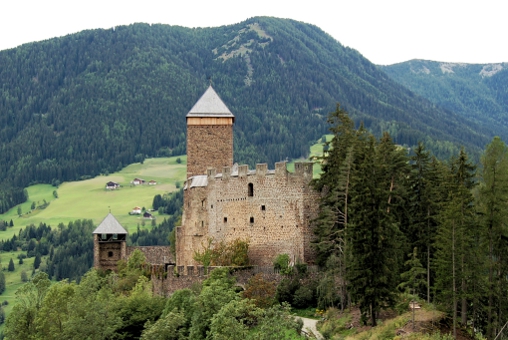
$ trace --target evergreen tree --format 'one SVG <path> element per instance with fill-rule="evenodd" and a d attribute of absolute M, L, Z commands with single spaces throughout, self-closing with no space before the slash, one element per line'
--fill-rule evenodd
<path fill-rule="evenodd" d="M 34 269 L 38 269 L 40 267 L 41 261 L 41 255 L 38 253 L 37 253 L 34 260 Z"/>
<path fill-rule="evenodd" d="M 8 265 L 8 271 L 13 271 L 15 270 L 15 266 L 12 258 L 11 258 Z"/>
<path fill-rule="evenodd" d="M 440 222 L 435 243 L 436 251 L 436 286 L 441 303 L 452 302 L 451 308 L 453 319 L 454 336 L 456 336 L 458 302 L 461 301 L 461 322 L 465 325 L 467 318 L 467 300 L 473 284 L 470 280 L 474 270 L 475 256 L 472 250 L 475 249 L 475 234 L 478 230 L 475 218 L 475 206 L 471 190 L 475 185 L 475 168 L 469 161 L 465 151 L 461 150 L 458 157 L 451 162 L 448 183 L 448 198 L 440 212 Z"/>
<path fill-rule="evenodd" d="M 390 210 L 391 184 L 391 178 L 385 164 L 380 164 L 379 160 L 387 157 L 386 151 L 390 148 L 382 148 L 383 152 L 379 153 L 373 136 L 363 132 L 362 146 L 355 155 L 357 160 L 354 178 L 354 185 L 351 203 L 351 209 L 353 213 L 350 220 L 351 240 L 351 260 L 348 265 L 347 276 L 351 285 L 352 299 L 359 303 L 364 323 L 369 317 L 373 326 L 377 325 L 376 316 L 380 309 L 394 305 L 394 297 L 398 279 L 398 265 L 400 234 L 395 216 Z"/>
<path fill-rule="evenodd" d="M 5 275 L 4 275 L 3 271 L 0 271 L 0 294 L 1 294 L 5 291 L 6 287 Z"/>
<path fill-rule="evenodd" d="M 320 208 L 318 218 L 314 221 L 316 238 L 313 245 L 317 251 L 318 263 L 324 266 L 332 255 L 336 260 L 337 268 L 328 268 L 328 277 L 334 277 L 339 276 L 342 283 L 339 288 L 341 300 L 341 309 L 347 305 L 347 284 L 345 279 L 349 253 L 348 242 L 348 226 L 350 195 L 352 175 L 354 164 L 354 157 L 357 133 L 354 129 L 354 125 L 348 114 L 337 105 L 336 111 L 331 113 L 328 121 L 332 124 L 331 131 L 334 135 L 331 141 L 324 143 L 326 151 L 321 159 L 323 174 L 314 184 L 315 188 L 323 193 L 320 202 Z"/>
<path fill-rule="evenodd" d="M 482 158 L 482 184 L 480 190 L 480 202 L 485 248 L 489 250 L 486 255 L 486 264 L 488 272 L 487 285 L 487 336 L 492 339 L 503 325 L 501 314 L 507 313 L 508 295 L 506 280 L 508 273 L 508 268 L 506 263 L 508 259 L 508 229 L 507 225 L 508 213 L 506 208 L 508 203 L 508 148 L 499 137 L 495 137 L 487 147 Z"/>
<path fill-rule="evenodd" d="M 407 271 L 401 274 L 402 282 L 398 286 L 399 288 L 404 290 L 414 295 L 417 295 L 420 289 L 426 286 L 427 282 L 424 278 L 426 271 L 423 267 L 417 255 L 417 248 L 415 247 L 412 253 L 408 255 L 409 259 L 404 263 L 408 269 Z"/>
<path fill-rule="evenodd" d="M 444 185 L 441 174 L 446 170 L 436 158 L 430 156 L 424 145 L 420 142 L 414 151 L 414 155 L 410 158 L 411 169 L 408 186 L 409 194 L 408 198 L 409 206 L 408 212 L 410 219 L 408 227 L 404 230 L 410 247 L 421 249 L 419 253 L 419 259 L 426 269 L 427 286 L 426 297 L 427 302 L 430 303 L 431 287 L 434 275 L 431 265 L 431 261 L 434 251 L 433 245 L 438 223 L 437 218 L 440 203 L 444 200 L 445 191 L 441 189 Z"/>

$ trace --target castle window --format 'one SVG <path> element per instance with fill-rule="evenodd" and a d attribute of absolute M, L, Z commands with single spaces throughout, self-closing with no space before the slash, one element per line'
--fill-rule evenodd
<path fill-rule="evenodd" d="M 106 240 L 107 238 L 107 234 L 101 234 L 101 238 L 102 240 Z"/>
<path fill-rule="evenodd" d="M 261 210 L 263 211 L 267 210 L 266 209 L 265 205 L 261 205 Z"/>
<path fill-rule="evenodd" d="M 253 197 L 253 185 L 254 184 L 250 183 L 248 185 L 248 195 L 249 197 Z"/>
<path fill-rule="evenodd" d="M 201 221 L 201 227 L 204 227 L 204 221 Z"/>
<path fill-rule="evenodd" d="M 211 205 L 211 209 L 213 209 L 213 205 Z"/>
<path fill-rule="evenodd" d="M 254 223 L 254 217 L 250 217 L 250 223 Z"/>
<path fill-rule="evenodd" d="M 113 257 L 113 252 L 111 251 L 108 252 L 108 257 Z"/>
<path fill-rule="evenodd" d="M 118 239 L 118 234 L 113 234 L 113 239 L 116 240 Z"/>
<path fill-rule="evenodd" d="M 224 217 L 223 221 L 225 222 L 223 223 L 227 223 L 227 217 Z"/>

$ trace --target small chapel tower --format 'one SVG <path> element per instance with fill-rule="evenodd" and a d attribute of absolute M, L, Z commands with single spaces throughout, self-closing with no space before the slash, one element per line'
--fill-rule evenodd
<path fill-rule="evenodd" d="M 206 174 L 207 168 L 212 167 L 216 169 L 221 169 L 225 166 L 231 167 L 233 164 L 233 130 L 234 116 L 210 85 L 206 91 L 196 103 L 189 112 L 186 117 L 187 123 L 187 178 L 197 175 L 202 175 Z"/>
<path fill-rule="evenodd" d="M 126 259 L 126 238 L 128 233 L 115 218 L 110 212 L 106 217 L 94 231 L 93 233 L 94 239 L 94 268 L 106 270 L 116 270 L 118 261 L 122 259 Z"/>

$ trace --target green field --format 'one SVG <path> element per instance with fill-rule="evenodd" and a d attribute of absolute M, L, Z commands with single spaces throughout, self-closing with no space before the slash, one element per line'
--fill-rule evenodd
<path fill-rule="evenodd" d="M 186 156 L 169 158 L 155 158 L 145 160 L 143 164 L 137 163 L 128 166 L 119 172 L 86 180 L 62 183 L 58 188 L 45 184 L 36 185 L 28 187 L 29 200 L 21 205 L 22 215 L 18 216 L 16 207 L 1 215 L 0 219 L 14 222 L 14 227 L 0 232 L 0 239 L 10 238 L 24 226 L 32 224 L 37 225 L 42 222 L 55 227 L 60 223 L 66 223 L 79 219 L 91 219 L 98 225 L 110 210 L 121 224 L 130 232 L 135 231 L 138 224 L 142 225 L 143 219 L 137 215 L 128 215 L 135 206 L 151 208 L 154 195 L 175 191 L 177 183 L 183 185 L 186 173 Z M 153 186 L 145 185 L 132 186 L 130 182 L 137 177 L 146 180 L 155 180 L 158 184 Z M 114 181 L 122 186 L 117 190 L 105 190 L 107 181 Z M 50 203 L 45 209 L 36 209 L 31 211 L 32 201 L 38 206 L 45 200 Z M 57 191 L 58 199 L 53 196 L 53 190 Z M 177 158 L 181 159 L 181 164 L 177 163 Z"/>

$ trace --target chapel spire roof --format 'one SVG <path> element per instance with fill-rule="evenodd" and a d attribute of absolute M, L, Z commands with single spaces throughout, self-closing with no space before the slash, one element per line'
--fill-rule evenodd
<path fill-rule="evenodd" d="M 187 115 L 187 117 L 230 117 L 234 118 L 234 116 L 218 95 L 210 85 L 205 92 L 192 108 Z"/>

